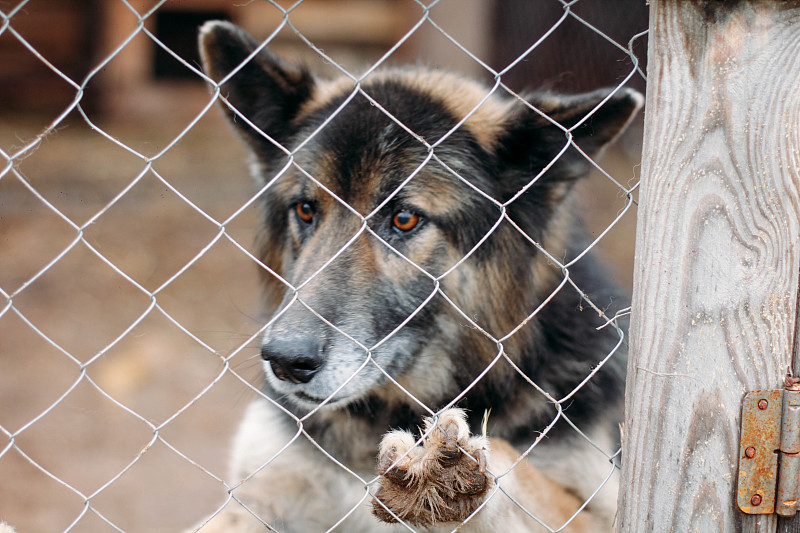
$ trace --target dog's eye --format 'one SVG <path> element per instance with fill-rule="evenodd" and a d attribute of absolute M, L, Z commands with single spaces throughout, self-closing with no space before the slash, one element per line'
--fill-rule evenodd
<path fill-rule="evenodd" d="M 404 232 L 410 231 L 416 227 L 421 220 L 420 216 L 414 213 L 407 211 L 400 211 L 394 215 L 392 221 L 394 229 Z"/>
<path fill-rule="evenodd" d="M 314 214 L 314 210 L 312 205 L 308 202 L 301 201 L 296 204 L 295 209 L 297 216 L 304 222 L 309 223 L 313 220 Z"/>

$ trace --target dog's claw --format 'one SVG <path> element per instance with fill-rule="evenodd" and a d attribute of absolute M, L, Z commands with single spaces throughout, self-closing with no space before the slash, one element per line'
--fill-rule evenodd
<path fill-rule="evenodd" d="M 445 466 L 449 467 L 455 465 L 459 459 L 462 452 L 458 445 L 458 425 L 454 422 L 450 422 L 445 429 L 445 438 L 440 450 L 441 456 L 439 460 Z M 438 431 L 437 427 L 434 431 Z"/>
<path fill-rule="evenodd" d="M 388 452 L 382 455 L 379 460 L 378 473 L 390 479 L 395 483 L 402 486 L 407 485 L 406 473 L 400 469 L 392 466 L 397 460 L 400 455 L 397 452 L 397 448 L 393 445 Z"/>
<path fill-rule="evenodd" d="M 391 446 L 389 450 L 382 454 L 383 455 L 379 458 L 378 469 L 378 473 L 381 475 L 385 475 L 390 468 L 392 464 L 396 461 L 397 455 L 397 450 L 396 446 Z"/>
<path fill-rule="evenodd" d="M 478 452 L 478 457 L 479 473 L 485 473 L 486 471 L 488 458 L 486 449 L 479 449 Z"/>
<path fill-rule="evenodd" d="M 459 409 L 449 409 L 440 414 L 437 421 L 428 418 L 422 446 L 417 446 L 411 434 L 406 432 L 393 432 L 384 436 L 378 461 L 379 485 L 374 493 L 373 508 L 374 514 L 380 519 L 387 522 L 396 522 L 396 517 L 413 525 L 424 527 L 443 522 L 462 521 L 468 518 L 482 502 L 494 482 L 486 473 L 488 457 L 488 440 L 484 437 L 470 437 L 464 412 Z"/>

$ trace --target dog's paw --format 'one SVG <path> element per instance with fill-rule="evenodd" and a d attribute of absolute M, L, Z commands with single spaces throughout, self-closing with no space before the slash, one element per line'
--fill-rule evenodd
<path fill-rule="evenodd" d="M 373 513 L 384 522 L 397 522 L 398 518 L 410 524 L 424 527 L 443 522 L 462 521 L 469 517 L 483 501 L 495 482 L 486 472 L 489 451 L 487 438 L 470 435 L 464 411 L 460 409 L 449 409 L 441 413 L 437 421 L 426 419 L 422 446 L 417 446 L 413 434 L 402 431 L 396 431 L 386 434 L 381 443 L 378 461 L 379 485 L 373 498 Z"/>

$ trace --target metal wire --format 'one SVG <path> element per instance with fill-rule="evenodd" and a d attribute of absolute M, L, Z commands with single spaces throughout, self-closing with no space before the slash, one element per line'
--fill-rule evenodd
<path fill-rule="evenodd" d="M 385 380 L 409 395 L 409 400 L 435 418 L 439 413 L 417 398 L 372 356 L 422 313 L 432 299 L 441 298 L 472 328 L 498 347 L 495 356 L 472 383 L 449 401 L 448 408 L 464 398 L 496 364 L 509 364 L 530 386 L 530 391 L 553 406 L 556 415 L 506 472 L 489 472 L 497 485 L 475 513 L 499 498 L 508 498 L 540 526 L 554 533 L 567 527 L 613 477 L 618 450 L 605 449 L 568 418 L 565 409 L 577 393 L 594 379 L 597 373 L 624 349 L 625 333 L 616 316 L 606 317 L 603 302 L 592 302 L 571 276 L 570 269 L 610 236 L 610 232 L 637 207 L 633 194 L 638 184 L 623 185 L 631 176 L 613 176 L 575 144 L 572 133 L 594 115 L 614 94 L 610 95 L 570 128 L 564 127 L 507 85 L 504 76 L 523 62 L 568 21 L 574 21 L 630 59 L 633 66 L 615 90 L 644 73 L 632 47 L 647 31 L 636 32 L 624 46 L 574 11 L 579 1 L 554 0 L 564 11 L 547 32 L 536 37 L 524 51 L 500 70 L 495 70 L 449 32 L 430 12 L 446 2 L 408 1 L 419 10 L 399 35 L 361 73 L 355 73 L 306 33 L 295 18 L 304 1 L 287 6 L 267 0 L 279 13 L 280 22 L 248 57 L 224 79 L 217 83 L 160 39 L 151 22 L 167 5 L 166 0 L 154 2 L 143 12 L 126 0 L 113 0 L 131 15 L 136 25 L 110 52 L 98 58 L 83 79 L 72 79 L 15 26 L 37 6 L 34 0 L 23 0 L 8 10 L 0 2 L 0 36 L 17 44 L 74 91 L 74 96 L 39 133 L 18 147 L 0 145 L 0 196 L 4 186 L 30 195 L 41 213 L 49 213 L 69 229 L 71 236 L 39 268 L 10 284 L 0 277 L 0 335 L 9 333 L 12 317 L 62 357 L 77 373 L 65 388 L 48 391 L 55 399 L 20 425 L 6 427 L 0 417 L 0 495 L 13 492 L 25 480 L 11 479 L 2 469 L 4 462 L 22 461 L 83 502 L 75 515 L 52 515 L 47 531 L 81 531 L 92 516 L 107 528 L 121 532 L 127 529 L 105 511 L 103 495 L 121 484 L 156 445 L 163 444 L 176 462 L 184 462 L 217 487 L 222 505 L 204 510 L 199 529 L 230 506 L 240 506 L 270 531 L 282 531 L 276 517 L 264 516 L 238 492 L 255 476 L 273 466 L 274 461 L 299 440 L 307 440 L 347 477 L 364 486 L 364 496 L 327 529 L 341 532 L 347 519 L 369 500 L 380 477 L 365 479 L 331 454 L 306 430 L 309 419 L 326 405 L 366 367 L 375 368 Z M 134 39 L 143 39 L 213 88 L 185 125 L 150 157 L 133 143 L 124 141 L 86 109 L 88 86 L 133 45 Z M 357 97 L 363 97 L 421 144 L 428 155 L 377 207 L 363 215 L 296 161 L 297 153 L 318 136 Z M 231 102 L 222 87 L 262 50 L 276 44 L 287 32 L 318 58 L 354 84 L 350 93 L 313 132 L 291 150 L 260 130 Z M 431 144 L 383 107 L 364 87 L 365 79 L 395 59 L 402 47 L 414 42 L 423 28 L 432 28 L 484 71 L 494 81 L 484 96 L 455 126 Z M 379 235 L 368 223 L 428 165 L 436 162 L 466 188 L 491 203 L 498 213 L 489 230 L 471 249 L 441 274 L 428 272 Z M 442 160 L 436 150 L 488 102 L 498 95 L 515 98 L 564 132 L 564 144 L 557 156 L 504 203 L 491 197 Z M 235 358 L 247 357 L 264 333 L 292 306 L 301 306 L 364 354 L 363 361 L 322 404 L 299 418 L 262 393 L 258 385 L 238 367 Z M 293 284 L 269 266 L 232 229 L 287 172 L 300 172 L 358 219 L 357 229 L 347 235 L 343 246 L 304 279 Z M 340 329 L 299 294 L 364 237 L 369 237 L 431 282 L 431 291 L 391 333 L 369 345 Z M 244 197 L 227 217 L 214 216 L 176 182 L 168 172 L 158 167 L 169 157 L 183 152 L 183 144 L 219 106 L 227 107 L 243 126 L 252 128 L 286 155 L 286 165 Z M 292 437 L 244 479 L 227 480 L 164 433 L 201 404 L 231 376 L 241 389 L 263 396 L 298 426 Z M 229 349 L 221 352 L 166 304 L 167 294 L 226 242 L 242 257 L 294 293 L 275 316 L 262 319 Z M 491 334 L 444 290 L 443 283 L 456 272 L 506 223 L 548 260 L 561 277 L 553 291 L 515 327 L 499 336 Z M 540 180 L 568 149 L 577 149 L 596 172 L 626 200 L 614 217 L 578 255 L 566 259 L 529 236 L 509 215 L 508 208 Z M 211 355 L 217 367 L 188 399 L 158 422 L 131 406 L 90 373 L 108 360 L 150 320 L 161 318 L 201 353 Z M 180 205 L 210 224 L 214 232 L 178 267 L 153 288 L 130 273 L 90 234 L 149 180 L 154 180 Z M 68 474 L 56 471 L 39 458 L 33 430 L 70 403 L 82 385 L 87 385 L 114 407 L 144 425 L 149 433 L 145 444 L 93 490 L 79 489 Z M 525 374 L 507 353 L 505 343 L 540 314 L 560 292 L 573 290 L 617 332 L 619 342 L 601 358 L 574 389 L 557 398 Z M 41 309 L 24 304 L 25 298 L 66 263 L 69 255 L 87 253 L 112 271 L 118 283 L 147 299 L 147 304 L 99 349 L 82 354 L 50 332 L 54 324 L 42 319 Z M 97 207 L 84 223 L 78 223 L 23 169 L 25 161 L 38 158 L 51 140 L 70 134 L 63 126 L 77 117 L 97 136 L 142 163 L 115 195 Z M 609 461 L 609 473 L 564 524 L 547 524 L 508 493 L 504 479 L 527 458 L 560 420 L 570 425 L 577 436 Z M 0 506 L 0 520 L 19 517 L 21 511 Z M 107 443 L 95 442 L 99 454 L 107 453 Z M 45 501 L 30 501 L 25 507 L 47 506 Z M 92 153 L 75 153 L 74 158 L 92 158 Z M 158 491 L 160 487 L 138 487 L 142 492 Z M 50 316 L 48 320 L 58 323 L 64 317 Z M 135 502 L 138 494 L 129 494 L 130 501 Z M 130 506 L 147 514 L 136 503 Z"/>

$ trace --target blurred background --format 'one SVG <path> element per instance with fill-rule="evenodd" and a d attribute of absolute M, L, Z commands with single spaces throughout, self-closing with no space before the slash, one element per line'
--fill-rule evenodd
<path fill-rule="evenodd" d="M 210 0 L 0 0 L 0 519 L 15 525 L 20 533 L 69 531 L 177 532 L 213 512 L 224 500 L 228 443 L 242 411 L 260 383 L 257 332 L 266 319 L 260 314 L 258 268 L 251 256 L 258 216 L 244 148 L 224 122 L 201 78 L 175 56 L 197 68 L 196 35 L 198 26 L 208 19 L 230 19 L 259 39 L 270 38 L 272 51 L 307 64 L 320 75 L 336 75 L 340 68 L 359 73 L 383 57 L 386 64 L 418 63 L 456 70 L 493 83 L 486 66 L 504 73 L 502 79 L 513 91 L 539 87 L 574 92 L 621 84 L 634 69 L 628 45 L 645 69 L 646 35 L 648 7 L 640 0 L 581 0 L 566 10 L 559 0 L 443 0 L 432 6 L 412 0 L 306 0 L 295 7 L 289 2 Z M 601 235 L 628 203 L 624 190 L 600 172 L 579 186 L 579 208 L 594 235 Z M 597 246 L 622 285 L 630 287 L 636 208 L 629 210 Z M 601 162 L 605 171 L 626 189 L 636 185 L 641 133 L 641 120 Z M 636 72 L 626 84 L 644 91 L 644 77 Z"/>

